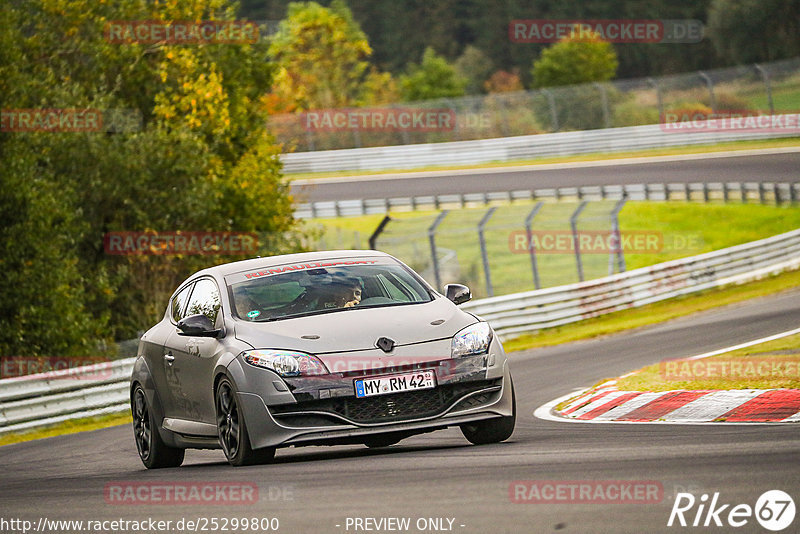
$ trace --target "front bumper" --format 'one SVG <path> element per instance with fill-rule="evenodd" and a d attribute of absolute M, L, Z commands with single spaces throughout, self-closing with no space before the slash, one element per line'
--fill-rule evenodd
<path fill-rule="evenodd" d="M 494 340 L 488 354 L 455 359 L 420 361 L 413 369 L 434 369 L 438 382 L 435 388 L 361 398 L 355 398 L 353 384 L 354 378 L 410 371 L 409 367 L 374 369 L 366 372 L 350 371 L 332 376 L 283 379 L 289 391 L 271 393 L 240 389 L 238 397 L 253 448 L 297 445 L 356 442 L 371 435 L 390 433 L 410 435 L 486 419 L 512 415 L 511 381 L 506 357 L 499 343 Z M 253 369 L 272 376 L 265 382 L 280 390 L 280 383 L 276 383 L 277 375 L 267 370 Z"/>

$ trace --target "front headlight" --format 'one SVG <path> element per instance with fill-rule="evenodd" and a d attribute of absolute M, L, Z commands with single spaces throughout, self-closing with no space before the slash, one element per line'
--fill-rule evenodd
<path fill-rule="evenodd" d="M 469 355 L 486 353 L 493 338 L 493 332 L 490 326 L 485 322 L 479 322 L 459 331 L 453 338 L 451 346 L 451 356 L 456 357 Z"/>
<path fill-rule="evenodd" d="M 254 366 L 269 369 L 284 377 L 290 377 L 320 375 L 328 374 L 328 370 L 322 362 L 314 356 L 301 352 L 285 350 L 258 349 L 242 351 L 241 355 L 246 362 Z"/>

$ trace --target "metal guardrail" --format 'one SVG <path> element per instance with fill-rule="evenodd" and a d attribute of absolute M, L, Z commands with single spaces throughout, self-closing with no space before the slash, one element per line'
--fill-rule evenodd
<path fill-rule="evenodd" d="M 697 256 L 668 262 L 586 282 L 479 300 L 464 304 L 462 308 L 478 314 L 490 322 L 501 337 L 567 324 L 618 310 L 634 307 L 714 287 L 757 279 L 773 273 L 800 268 L 800 229 L 777 236 Z M 99 368 L 102 364 L 38 375 L 0 380 L 0 434 L 23 430 L 76 418 L 128 410 L 128 386 L 134 358 L 127 358 Z M 85 380 L 80 375 L 102 374 L 98 380 Z"/>
<path fill-rule="evenodd" d="M 795 230 L 784 234 L 692 257 L 667 262 L 590 281 L 479 300 L 464 304 L 461 308 L 475 313 L 490 322 L 501 338 L 571 323 L 619 310 L 635 307 L 715 287 L 754 280 L 775 273 L 800 268 L 800 230 Z"/>
<path fill-rule="evenodd" d="M 572 187 L 480 193 L 466 193 L 393 198 L 323 201 L 296 204 L 295 218 L 327 218 L 389 213 L 391 211 L 413 211 L 471 207 L 496 203 L 509 203 L 521 201 L 576 199 L 581 200 L 618 200 L 624 197 L 630 200 L 647 200 L 662 201 L 667 200 L 706 201 L 717 199 L 725 201 L 732 200 L 781 203 L 788 202 L 797 202 L 800 197 L 800 182 L 789 183 L 769 182 L 695 183 L 662 183 Z"/>
<path fill-rule="evenodd" d="M 117 361 L 0 380 L 0 434 L 15 431 L 20 431 L 77 418 L 129 410 L 128 393 L 129 383 L 135 357 Z"/>
<path fill-rule="evenodd" d="M 671 131 L 661 124 L 541 134 L 476 140 L 306 152 L 285 153 L 280 156 L 286 174 L 297 173 L 368 170 L 408 169 L 429 166 L 480 164 L 494 162 L 505 162 L 551 156 L 561 156 L 600 152 L 617 152 L 641 149 L 710 144 L 733 141 L 776 138 L 798 136 L 798 131 L 762 131 L 737 130 L 703 131 Z M 775 115 L 783 120 L 795 120 L 797 115 Z"/>

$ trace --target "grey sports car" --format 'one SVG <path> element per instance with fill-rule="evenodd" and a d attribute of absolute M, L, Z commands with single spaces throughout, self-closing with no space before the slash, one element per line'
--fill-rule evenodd
<path fill-rule="evenodd" d="M 130 388 L 135 442 L 142 461 L 147 468 L 180 466 L 187 448 L 222 448 L 229 462 L 236 466 L 270 461 L 278 447 L 310 445 L 364 444 L 369 447 L 390 446 L 409 436 L 458 425 L 466 439 L 475 444 L 500 442 L 510 437 L 515 426 L 515 398 L 507 357 L 489 324 L 455 306 L 472 298 L 468 288 L 454 283 L 445 287 L 445 296 L 436 292 L 416 273 L 394 257 L 375 251 L 330 251 L 251 259 L 204 269 L 189 277 L 172 295 L 162 320 L 141 337 Z"/>

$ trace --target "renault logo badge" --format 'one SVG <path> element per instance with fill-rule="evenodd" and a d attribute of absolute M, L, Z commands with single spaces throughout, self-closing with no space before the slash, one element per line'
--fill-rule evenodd
<path fill-rule="evenodd" d="M 395 345 L 395 341 L 389 338 L 385 337 L 380 337 L 376 343 L 377 347 L 381 349 L 383 352 L 388 353 L 392 351 Z"/>

